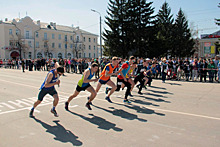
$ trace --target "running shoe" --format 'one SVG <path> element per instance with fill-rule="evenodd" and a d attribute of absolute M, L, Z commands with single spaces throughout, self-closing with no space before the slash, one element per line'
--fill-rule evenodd
<path fill-rule="evenodd" d="M 92 110 L 89 102 L 87 102 L 85 106 L 90 110 Z"/>
<path fill-rule="evenodd" d="M 66 111 L 69 111 L 68 107 L 69 103 L 67 102 L 65 102 L 65 107 Z"/>
<path fill-rule="evenodd" d="M 143 95 L 143 93 L 139 91 L 138 94 Z"/>
<path fill-rule="evenodd" d="M 87 97 L 88 100 L 91 98 Z M 92 105 L 92 102 L 89 103 Z"/>
<path fill-rule="evenodd" d="M 51 113 L 53 113 L 55 117 L 58 117 L 58 115 L 56 111 L 56 110 L 51 109 Z"/>
<path fill-rule="evenodd" d="M 126 103 L 130 103 L 128 104 L 132 103 L 127 99 L 124 99 L 125 100 L 122 102 Z"/>
<path fill-rule="evenodd" d="M 105 93 L 108 94 L 109 90 L 109 88 L 107 86 L 106 89 Z"/>
<path fill-rule="evenodd" d="M 134 96 L 130 93 L 129 92 L 129 96 L 133 97 Z"/>
<path fill-rule="evenodd" d="M 29 114 L 29 117 L 33 118 L 34 117 L 33 114 L 34 110 L 31 110 Z"/>
<path fill-rule="evenodd" d="M 111 99 L 108 97 L 104 98 L 109 102 L 112 103 Z"/>

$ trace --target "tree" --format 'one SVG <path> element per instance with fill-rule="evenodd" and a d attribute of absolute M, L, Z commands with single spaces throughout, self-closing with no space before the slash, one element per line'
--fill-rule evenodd
<path fill-rule="evenodd" d="M 129 56 L 131 54 L 135 54 L 138 56 L 145 56 L 146 54 L 147 46 L 149 46 L 149 41 L 150 28 L 153 24 L 153 20 L 151 20 L 155 17 L 151 16 L 152 15 L 154 11 L 152 7 L 151 6 L 152 2 L 146 3 L 146 0 L 110 0 L 109 2 L 108 9 L 106 19 L 105 23 L 109 26 L 110 30 L 105 29 L 104 38 L 106 47 L 104 53 L 106 55 L 112 56 L 115 55 L 125 57 Z"/>
<path fill-rule="evenodd" d="M 188 26 L 188 22 L 181 8 L 180 9 L 178 13 L 177 17 L 175 21 L 173 32 L 173 42 L 174 48 L 172 48 L 171 55 L 173 56 L 180 57 L 184 57 L 193 55 L 195 51 L 193 48 L 194 44 L 195 44 L 193 39 L 192 38 L 190 30 Z"/>
<path fill-rule="evenodd" d="M 173 38 L 173 28 L 172 30 L 174 20 L 173 17 L 173 16 L 171 13 L 171 9 L 168 4 L 169 3 L 165 2 L 164 3 L 158 13 L 156 17 L 156 23 L 155 28 L 157 32 L 155 37 L 156 37 L 157 40 L 155 42 L 156 44 L 157 54 L 155 55 L 160 56 L 160 55 L 165 56 L 170 55 L 171 52 L 173 48 L 172 44 Z"/>
<path fill-rule="evenodd" d="M 83 53 L 85 49 L 84 41 L 81 41 L 83 40 L 76 37 L 73 37 L 72 41 L 71 39 L 72 49 L 72 53 L 75 54 L 76 58 L 80 57 L 79 56 L 79 53 Z M 83 36 L 80 37 L 83 38 Z"/>
<path fill-rule="evenodd" d="M 220 25 L 220 19 L 214 19 L 216 20 L 216 24 L 219 25 Z M 220 2 L 218 6 L 220 9 Z"/>

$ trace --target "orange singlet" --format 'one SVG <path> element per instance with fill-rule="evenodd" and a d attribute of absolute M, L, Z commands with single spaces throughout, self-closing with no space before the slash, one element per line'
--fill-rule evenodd
<path fill-rule="evenodd" d="M 106 70 L 110 72 L 108 72 L 109 74 L 113 73 L 114 69 L 118 66 L 115 66 L 113 67 L 112 63 L 108 63 L 104 68 L 101 74 L 101 75 L 100 79 L 104 81 L 106 81 L 110 79 L 110 76 L 107 77 L 105 76 Z"/>

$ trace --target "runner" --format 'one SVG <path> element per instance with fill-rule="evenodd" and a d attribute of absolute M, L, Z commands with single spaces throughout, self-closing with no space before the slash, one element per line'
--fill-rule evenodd
<path fill-rule="evenodd" d="M 128 87 L 127 88 L 125 93 L 124 102 L 130 103 L 130 102 L 127 98 L 130 93 L 131 87 L 131 85 L 126 78 L 126 74 L 130 72 L 130 65 L 134 63 L 135 61 L 135 57 L 133 56 L 132 55 L 129 59 L 129 61 L 126 61 L 119 70 L 118 73 L 119 71 L 119 75 L 117 77 L 117 89 L 114 91 L 120 91 L 120 90 L 122 83 L 126 86 L 124 87 Z M 112 89 L 107 87 L 106 89 L 106 93 L 108 93 L 109 89 L 110 90 Z"/>
<path fill-rule="evenodd" d="M 106 97 L 105 99 L 109 102 L 111 103 L 112 102 L 110 98 L 110 97 L 114 92 L 117 88 L 115 84 L 111 81 L 110 76 L 115 75 L 116 75 L 120 72 L 117 72 L 113 73 L 114 69 L 117 67 L 118 63 L 118 59 L 117 57 L 113 57 L 112 59 L 112 63 L 108 63 L 104 68 L 101 74 L 101 78 L 100 76 L 99 81 L 96 88 L 96 92 L 98 92 L 102 85 L 105 84 L 109 85 L 112 88 L 108 95 Z M 107 92 L 105 93 L 107 94 Z"/>
<path fill-rule="evenodd" d="M 140 85 L 137 85 L 138 89 L 139 89 L 138 94 L 142 94 L 140 95 L 144 94 L 141 92 L 143 87 L 144 87 L 145 83 L 149 82 L 148 81 L 148 78 L 146 77 L 147 65 L 147 60 L 143 60 L 143 64 L 139 64 L 137 67 L 136 76 L 134 80 L 134 82 L 136 85 L 139 80 Z"/>
<path fill-rule="evenodd" d="M 74 94 L 69 97 L 67 102 L 65 102 L 65 108 L 68 112 L 69 110 L 68 106 L 70 102 L 70 101 L 78 95 L 81 91 L 85 91 L 86 90 L 90 92 L 91 94 L 87 103 L 86 102 L 86 107 L 90 110 L 92 110 L 90 104 L 91 106 L 91 101 L 95 98 L 96 94 L 97 94 L 94 89 L 90 84 L 89 82 L 93 82 L 92 81 L 96 82 L 99 80 L 97 79 L 92 79 L 92 78 L 98 69 L 98 65 L 97 63 L 93 63 L 91 66 L 91 68 L 86 69 L 85 72 L 84 72 L 82 77 L 79 81 L 75 91 Z"/>
<path fill-rule="evenodd" d="M 53 108 L 51 109 L 51 113 L 53 113 L 55 117 L 58 117 L 58 115 L 55 109 L 56 105 L 57 106 L 59 99 L 57 92 L 54 86 L 54 85 L 58 85 L 60 84 L 60 80 L 57 78 L 60 76 L 64 73 L 64 69 L 63 67 L 59 67 L 56 69 L 54 69 L 49 72 L 46 77 L 45 80 L 41 86 L 40 90 L 41 90 L 38 95 L 38 99 L 34 104 L 31 110 L 29 115 L 30 117 L 34 117 L 33 114 L 35 108 L 41 103 L 43 99 L 46 94 L 50 94 L 54 99 L 53 104 Z"/>

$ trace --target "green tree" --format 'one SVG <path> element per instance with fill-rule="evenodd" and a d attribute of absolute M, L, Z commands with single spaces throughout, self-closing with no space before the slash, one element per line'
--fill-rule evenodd
<path fill-rule="evenodd" d="M 191 36 L 190 30 L 188 24 L 188 22 L 181 8 L 180 9 L 176 18 L 175 23 L 173 29 L 173 49 L 171 53 L 172 56 L 181 57 L 191 56 L 195 51 L 193 48 L 194 44 L 194 41 Z"/>
<path fill-rule="evenodd" d="M 171 52 L 173 48 L 172 41 L 173 43 L 173 23 L 174 21 L 173 16 L 171 13 L 171 9 L 168 4 L 169 3 L 165 2 L 164 3 L 158 13 L 156 17 L 156 23 L 155 28 L 157 32 L 155 38 L 156 36 L 156 40 L 155 43 L 156 43 L 155 47 L 156 51 L 154 51 L 154 53 L 156 52 L 158 53 L 154 55 L 161 56 L 159 55 L 165 56 L 169 55 Z"/>

